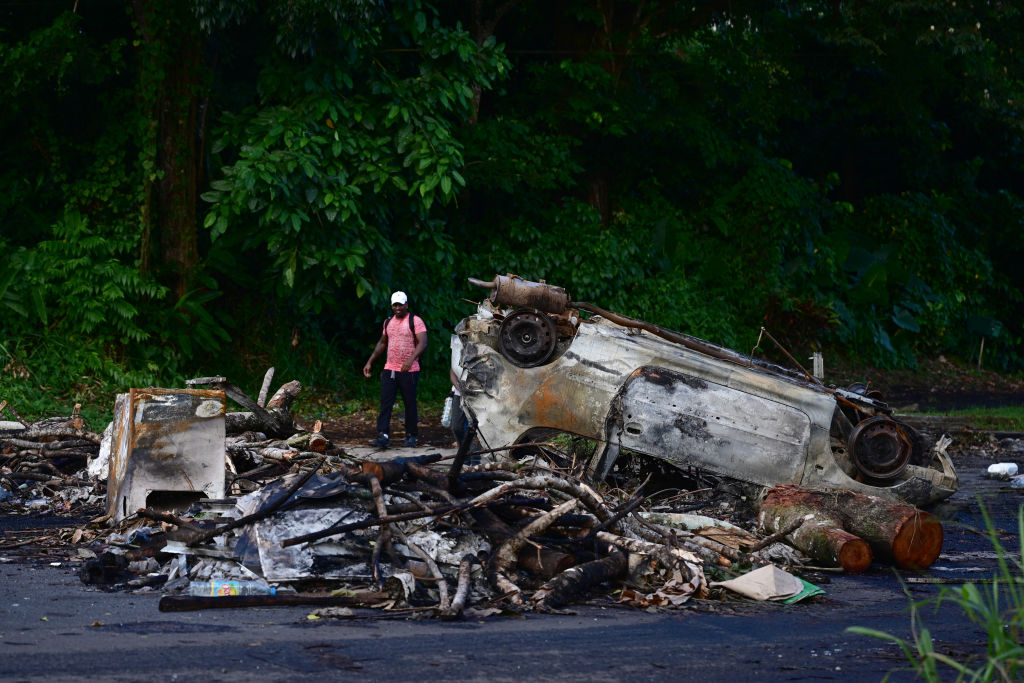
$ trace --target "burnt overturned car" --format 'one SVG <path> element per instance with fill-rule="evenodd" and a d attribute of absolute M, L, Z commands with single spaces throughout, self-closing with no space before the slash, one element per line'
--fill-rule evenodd
<path fill-rule="evenodd" d="M 891 408 L 862 386 L 839 388 L 825 385 L 809 373 L 793 370 L 689 336 L 569 299 L 563 288 L 510 276 L 497 276 L 491 283 L 470 278 L 471 283 L 491 290 L 476 312 L 459 323 L 451 340 L 453 366 L 467 417 L 476 422 L 478 437 L 491 448 L 531 443 L 562 431 L 593 440 L 598 445 L 589 466 L 595 477 L 608 476 L 621 452 L 630 451 L 761 485 L 793 484 L 810 488 L 846 488 L 921 506 L 947 498 L 957 490 L 959 480 L 946 453 L 930 448 L 911 426 L 893 417 Z"/>

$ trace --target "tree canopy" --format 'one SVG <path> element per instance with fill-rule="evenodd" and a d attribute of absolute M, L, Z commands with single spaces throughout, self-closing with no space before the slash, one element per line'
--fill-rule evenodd
<path fill-rule="evenodd" d="M 0 3 L 0 80 L 9 99 L 1 114 L 4 192 L 0 197 L 0 302 L 4 383 L 24 381 L 75 396 L 100 382 L 153 384 L 203 372 L 223 373 L 229 358 L 245 369 L 284 358 L 316 375 L 326 366 L 362 365 L 393 289 L 404 289 L 436 335 L 430 352 L 438 362 L 447 351 L 446 332 L 469 310 L 463 299 L 481 297 L 465 279 L 511 273 L 559 284 L 583 300 L 748 351 L 762 324 L 796 352 L 822 349 L 880 365 L 910 366 L 922 355 L 978 356 L 984 338 L 986 365 L 1014 373 L 1024 369 L 1021 224 L 1024 163 L 1020 50 L 1024 29 L 1015 2 L 731 2 L 478 0 L 472 3 L 414 0 L 84 0 L 77 2 Z"/>

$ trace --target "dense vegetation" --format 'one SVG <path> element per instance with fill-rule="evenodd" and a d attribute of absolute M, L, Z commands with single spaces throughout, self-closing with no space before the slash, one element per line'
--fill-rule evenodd
<path fill-rule="evenodd" d="M 1024 247 L 1019 237 L 1024 211 L 1021 56 L 1024 28 L 1016 2 L 749 2 L 448 0 L 40 0 L 0 3 L 0 81 L 8 101 L 0 113 L 0 226 L 0 394 L 30 414 L 77 401 L 107 405 L 110 393 L 132 386 L 175 385 L 191 375 L 223 374 L 252 389 L 267 368 L 325 389 L 339 402 L 375 389 L 356 375 L 373 345 L 392 289 L 405 289 L 433 332 L 425 379 L 443 386 L 447 333 L 481 295 L 465 279 L 510 272 L 564 286 L 576 298 L 748 351 L 763 324 L 802 358 L 815 348 L 875 365 L 912 366 L 917 358 L 941 353 L 974 359 L 1006 373 L 1024 369 Z"/>

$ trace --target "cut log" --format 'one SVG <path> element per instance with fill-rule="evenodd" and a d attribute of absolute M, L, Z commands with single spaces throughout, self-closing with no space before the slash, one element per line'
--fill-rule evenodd
<path fill-rule="evenodd" d="M 770 490 L 762 507 L 762 525 L 773 509 L 781 516 L 780 508 L 805 506 L 811 514 L 818 510 L 833 521 L 838 523 L 838 527 L 864 540 L 878 559 L 908 569 L 921 569 L 930 566 L 940 554 L 943 538 L 942 525 L 936 517 L 911 505 L 895 503 L 871 495 L 845 490 L 813 491 L 783 484 Z M 769 506 L 767 516 L 765 506 Z"/>
<path fill-rule="evenodd" d="M 326 451 L 329 444 L 329 440 L 315 429 L 313 432 L 299 432 L 283 440 L 289 447 L 297 449 L 301 451 L 313 452 L 322 454 Z"/>
<path fill-rule="evenodd" d="M 285 411 L 273 410 L 267 411 L 261 408 L 256 412 L 231 412 L 225 413 L 225 429 L 227 434 L 232 435 L 242 434 L 246 432 L 260 432 L 280 438 L 286 438 L 295 433 L 295 426 L 292 416 Z"/>
<path fill-rule="evenodd" d="M 837 491 L 835 501 L 846 522 L 846 528 L 868 542 L 877 557 L 905 569 L 923 569 L 929 567 L 939 556 L 943 542 L 943 529 L 940 521 L 933 515 L 910 505 L 895 503 L 876 497 L 852 491 Z"/>
<path fill-rule="evenodd" d="M 226 395 L 240 405 L 247 412 L 241 413 L 226 413 L 225 418 L 226 433 L 233 434 L 249 431 L 258 431 L 280 438 L 287 438 L 296 432 L 293 416 L 289 413 L 290 407 L 301 390 L 301 383 L 294 380 L 283 385 L 267 403 L 265 409 L 238 387 L 223 377 L 217 376 L 190 379 L 186 381 L 186 386 L 208 385 L 224 391 Z"/>
<path fill-rule="evenodd" d="M 301 391 L 302 387 L 301 383 L 296 380 L 292 380 L 282 385 L 267 402 L 266 406 L 268 410 L 278 409 L 286 412 L 290 410 L 292 404 Z"/>
<path fill-rule="evenodd" d="M 818 494 L 793 487 L 777 487 L 770 491 L 762 505 L 759 515 L 759 523 L 763 531 L 773 533 L 792 526 L 797 522 L 804 520 L 788 537 L 792 545 L 822 565 L 842 567 L 846 571 L 854 573 L 866 571 L 872 561 L 872 551 L 867 542 L 843 529 L 843 521 L 823 504 Z"/>

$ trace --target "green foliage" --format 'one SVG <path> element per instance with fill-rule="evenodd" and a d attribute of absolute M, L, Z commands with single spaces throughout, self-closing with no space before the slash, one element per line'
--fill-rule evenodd
<path fill-rule="evenodd" d="M 836 306 L 842 322 L 838 335 L 840 343 L 871 350 L 866 358 L 877 363 L 911 364 L 916 353 L 935 354 L 969 346 L 972 330 L 968 322 L 972 312 L 984 308 L 991 281 L 991 266 L 982 253 L 957 239 L 955 228 L 947 218 L 948 198 L 905 193 L 900 196 L 878 196 L 866 202 L 862 211 L 845 216 L 838 224 L 848 226 L 849 251 L 842 265 L 846 276 L 846 287 L 836 293 L 845 296 Z M 998 326 L 988 328 L 998 334 Z"/>
<path fill-rule="evenodd" d="M 747 351 L 763 324 L 795 354 L 820 347 L 881 366 L 912 366 L 921 354 L 976 355 L 983 340 L 986 364 L 1008 372 L 1024 369 L 1023 196 L 1019 9 L 1009 3 L 714 3 L 695 6 L 672 2 L 477 3 L 346 0 L 158 0 L 142 3 L 98 3 L 80 15 L 37 2 L 9 7 L 0 41 L 0 80 L 10 102 L 1 113 L 0 337 L 38 368 L 57 367 L 63 344 L 74 339 L 73 373 L 40 373 L 61 379 L 63 396 L 85 371 L 115 382 L 110 362 L 148 383 L 237 367 L 259 378 L 270 363 L 331 386 L 355 385 L 393 288 L 406 290 L 431 331 L 424 378 L 444 385 L 448 331 L 470 309 L 461 299 L 481 297 L 464 279 L 510 272 L 564 286 L 576 298 Z"/>
<path fill-rule="evenodd" d="M 25 334 L 14 338 L 10 337 L 0 342 L 0 397 L 8 401 L 27 421 L 60 414 L 70 415 L 75 404 L 79 403 L 91 428 L 101 430 L 111 418 L 115 395 L 132 387 L 157 386 L 178 386 L 184 379 L 167 373 L 156 362 L 146 365 L 126 358 L 86 337 L 64 336 L 45 332 Z"/>
<path fill-rule="evenodd" d="M 203 306 L 214 296 L 215 287 L 172 303 L 155 270 L 147 267 L 149 184 L 156 179 L 156 132 L 145 104 L 153 101 L 144 94 L 159 80 L 159 73 L 147 72 L 138 96 L 124 8 L 104 6 L 84 18 L 69 12 L 50 17 L 24 12 L 14 18 L 37 27 L 0 44 L 0 80 L 15 97 L 0 119 L 5 166 L 0 173 L 7 191 L 0 200 L 0 218 L 5 226 L 5 240 L 0 240 L 0 304 L 9 314 L 0 319 L 0 334 L 17 353 L 11 357 L 12 367 L 28 367 L 40 383 L 26 391 L 5 385 L 8 397 L 19 396 L 31 406 L 43 391 L 63 397 L 99 392 L 108 396 L 127 387 L 153 385 L 158 377 L 179 378 L 194 355 L 216 349 L 228 334 Z"/>
<path fill-rule="evenodd" d="M 130 301 L 141 296 L 156 298 L 164 293 L 163 288 L 141 277 L 138 269 L 123 262 L 122 258 L 133 246 L 132 242 L 119 240 L 100 233 L 91 226 L 87 217 L 72 210 L 54 228 L 54 239 L 39 243 L 38 251 L 45 264 L 40 271 L 46 278 L 32 283 L 71 305 L 60 306 L 59 325 L 67 331 L 112 340 L 120 338 L 132 341 L 145 341 L 151 334 L 140 326 L 137 309 Z"/>
<path fill-rule="evenodd" d="M 898 645 L 917 676 L 927 681 L 949 680 L 945 667 L 956 673 L 956 680 L 987 681 L 1014 681 L 1024 669 L 1024 549 L 1014 553 L 1004 547 L 984 505 L 981 509 L 989 538 L 998 561 L 998 571 L 985 584 L 967 583 L 955 588 L 943 587 L 936 598 L 911 604 L 912 642 L 887 633 L 863 627 L 849 627 L 847 631 L 882 639 Z M 946 609 L 959 609 L 966 618 L 980 627 L 987 636 L 984 653 L 980 653 L 972 660 L 960 661 L 937 650 L 930 631 L 921 623 L 921 607 L 930 606 L 937 610 L 945 605 Z M 1018 539 L 1024 534 L 1024 505 L 1018 509 Z"/>
<path fill-rule="evenodd" d="M 8 245 L 0 238 L 0 251 L 8 254 L 0 264 L 0 305 L 4 310 L 4 316 L 8 318 L 13 313 L 22 320 L 44 325 L 48 323 L 47 307 L 41 290 L 32 279 L 33 274 L 37 272 L 38 253 L 22 247 L 8 252 Z"/>
<path fill-rule="evenodd" d="M 283 52 L 270 55 L 259 76 L 260 104 L 224 117 L 215 149 L 228 162 L 203 198 L 213 205 L 204 222 L 215 240 L 225 240 L 242 251 L 267 252 L 275 296 L 293 301 L 299 311 L 320 314 L 342 297 L 369 295 L 372 305 L 385 305 L 391 289 L 407 282 L 423 302 L 443 302 L 457 251 L 433 209 L 452 203 L 464 185 L 462 147 L 453 132 L 471 113 L 475 87 L 486 88 L 509 67 L 493 41 L 478 46 L 461 26 L 444 25 L 426 4 L 411 1 L 393 4 L 390 17 L 381 7 L 362 6 L 366 13 L 358 22 L 318 23 L 322 31 L 304 37 L 278 36 Z"/>

